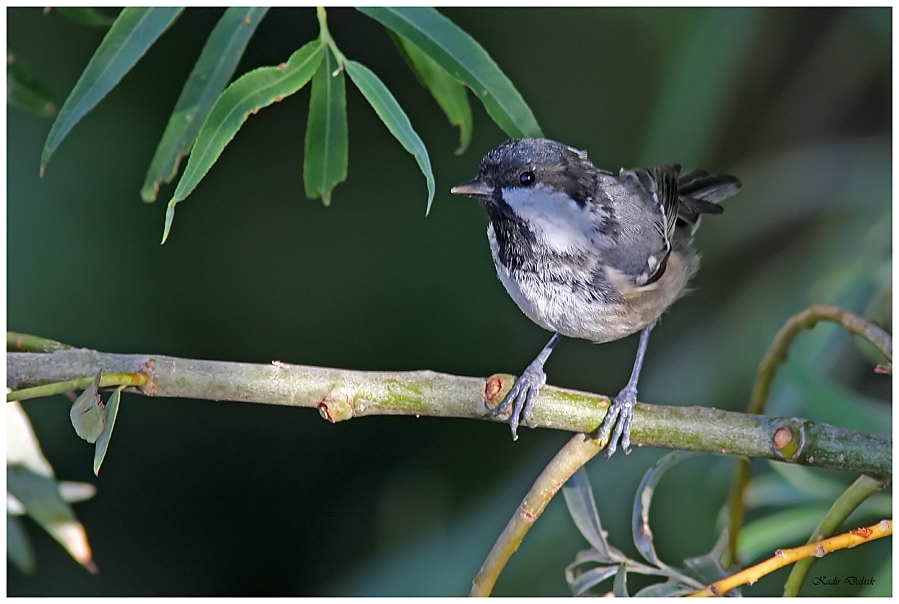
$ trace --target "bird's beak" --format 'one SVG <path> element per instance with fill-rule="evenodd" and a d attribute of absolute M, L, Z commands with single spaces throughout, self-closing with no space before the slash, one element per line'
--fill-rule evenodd
<path fill-rule="evenodd" d="M 478 178 L 472 180 L 456 186 L 451 189 L 451 193 L 457 195 L 464 195 L 472 197 L 487 197 L 491 196 L 493 191 L 492 187 L 482 180 Z"/>

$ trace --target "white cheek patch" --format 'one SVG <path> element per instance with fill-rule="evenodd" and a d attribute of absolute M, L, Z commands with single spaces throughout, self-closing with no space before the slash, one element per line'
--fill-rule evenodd
<path fill-rule="evenodd" d="M 540 184 L 530 189 L 516 188 L 503 188 L 502 193 L 505 200 L 518 217 L 523 219 L 544 244 L 559 253 L 571 253 L 595 247 L 598 224 L 593 221 L 597 218 L 563 193 L 550 191 Z"/>

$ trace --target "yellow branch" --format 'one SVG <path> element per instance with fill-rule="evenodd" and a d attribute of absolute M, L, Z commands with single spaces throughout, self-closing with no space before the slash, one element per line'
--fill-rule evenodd
<path fill-rule="evenodd" d="M 777 550 L 773 557 L 758 564 L 712 584 L 688 597 L 702 597 L 717 596 L 744 584 L 753 584 L 762 577 L 783 567 L 803 559 L 813 557 L 822 557 L 828 553 L 841 549 L 850 548 L 863 543 L 887 536 L 892 535 L 892 521 L 884 519 L 873 525 L 852 530 L 842 534 L 809 544 L 794 548 Z"/>

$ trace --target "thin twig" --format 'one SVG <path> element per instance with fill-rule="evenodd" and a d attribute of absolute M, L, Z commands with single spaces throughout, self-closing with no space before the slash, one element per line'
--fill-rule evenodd
<path fill-rule="evenodd" d="M 36 336 L 14 332 L 7 332 L 7 351 L 30 352 L 51 352 L 58 350 L 71 349 L 71 346 L 52 340 Z"/>
<path fill-rule="evenodd" d="M 93 377 L 88 376 L 71 380 L 46 384 L 18 390 L 7 393 L 7 402 L 18 401 L 50 396 L 87 388 L 93 381 Z M 149 382 L 149 376 L 145 373 L 116 374 L 110 373 L 103 373 L 100 380 L 99 387 L 104 388 L 123 386 L 131 386 L 139 388 L 145 387 Z"/>
<path fill-rule="evenodd" d="M 800 332 L 811 329 L 823 321 L 833 322 L 841 325 L 849 332 L 861 337 L 876 347 L 888 361 L 892 362 L 892 348 L 891 337 L 885 331 L 854 314 L 838 307 L 815 304 L 809 308 L 791 317 L 775 336 L 771 346 L 761 361 L 747 412 L 761 415 L 769 395 L 774 376 L 778 368 L 787 358 L 787 350 Z"/>

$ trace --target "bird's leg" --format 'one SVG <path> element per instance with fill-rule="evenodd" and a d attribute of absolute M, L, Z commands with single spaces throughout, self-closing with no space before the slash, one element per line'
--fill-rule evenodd
<path fill-rule="evenodd" d="M 611 456 L 615 451 L 619 442 L 627 455 L 629 451 L 631 426 L 633 419 L 635 405 L 637 401 L 637 384 L 640 374 L 648 342 L 649 335 L 655 324 L 651 324 L 642 330 L 635 361 L 630 379 L 626 385 L 615 398 L 596 436 L 601 440 L 609 438 L 607 448 L 607 458 Z M 609 435 L 614 424 L 614 431 Z"/>
<path fill-rule="evenodd" d="M 512 407 L 512 411 L 509 422 L 514 440 L 517 440 L 517 429 L 522 418 L 529 427 L 533 427 L 531 423 L 531 414 L 536 397 L 540 389 L 546 382 L 546 375 L 542 368 L 560 338 L 560 334 L 555 333 L 536 358 L 525 370 L 515 383 L 500 406 L 492 410 L 493 415 L 500 415 Z"/>

